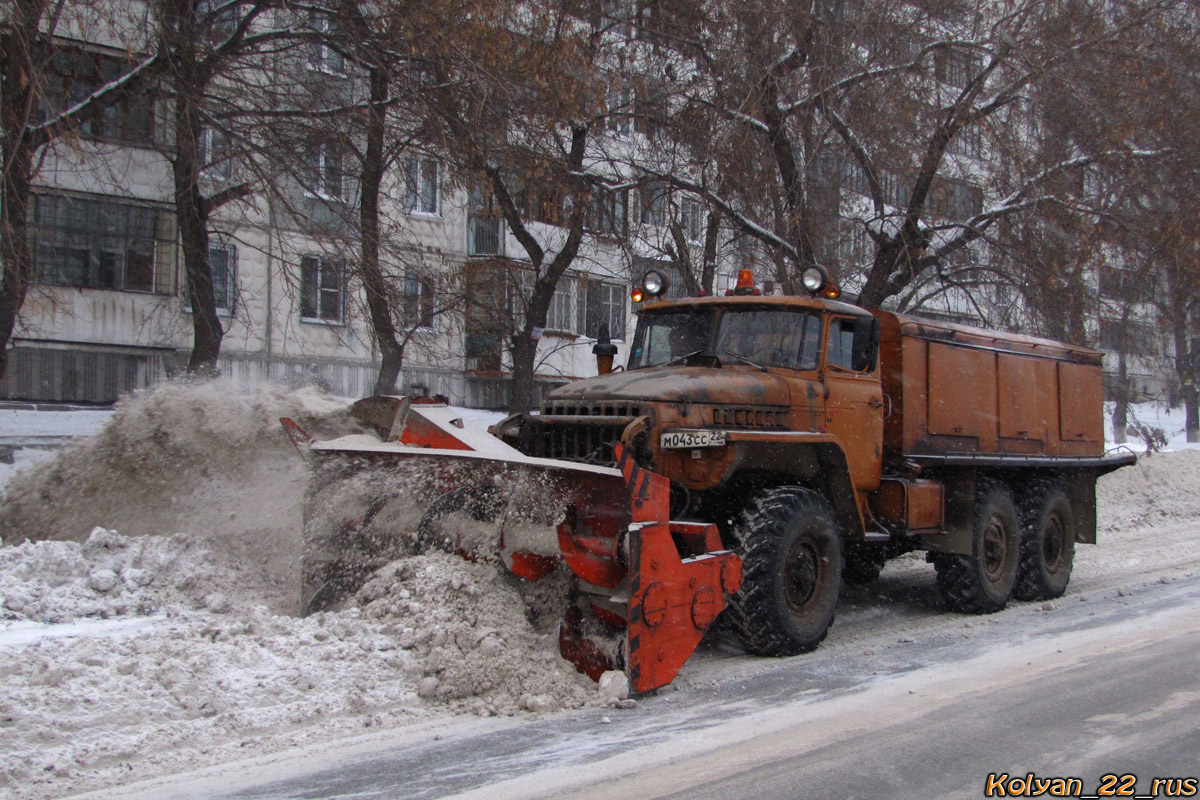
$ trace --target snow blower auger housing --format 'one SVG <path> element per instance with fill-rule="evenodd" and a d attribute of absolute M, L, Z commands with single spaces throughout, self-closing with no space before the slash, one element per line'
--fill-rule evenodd
<path fill-rule="evenodd" d="M 669 685 L 742 582 L 740 559 L 722 547 L 716 525 L 670 520 L 670 481 L 636 464 L 619 442 L 613 445 L 616 467 L 528 456 L 489 434 L 467 427 L 447 405 L 415 397 L 370 397 L 351 406 L 351 415 L 380 437 L 357 435 L 316 442 L 289 418 L 281 421 L 299 450 L 311 456 L 318 491 L 349 475 L 367 481 L 400 462 L 412 463 L 438 498 L 425 509 L 417 535 L 430 517 L 452 509 L 482 519 L 494 513 L 496 487 L 532 475 L 565 500 L 565 512 L 556 527 L 557 553 L 527 551 L 506 539 L 503 523 L 498 531 L 495 552 L 512 572 L 529 581 L 543 577 L 560 557 L 575 575 L 572 603 L 558 630 L 561 654 L 595 680 L 606 670 L 625 669 L 634 693 Z M 388 546 L 369 525 L 395 494 L 386 490 L 367 500 L 327 531 L 306 531 L 302 596 L 304 613 L 320 609 L 356 590 L 372 572 L 388 560 Z"/>

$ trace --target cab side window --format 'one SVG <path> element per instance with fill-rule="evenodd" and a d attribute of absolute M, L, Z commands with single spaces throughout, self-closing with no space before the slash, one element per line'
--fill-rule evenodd
<path fill-rule="evenodd" d="M 853 371 L 853 357 L 854 319 L 835 318 L 830 321 L 826 361 L 827 365 L 839 367 L 849 371 Z"/>

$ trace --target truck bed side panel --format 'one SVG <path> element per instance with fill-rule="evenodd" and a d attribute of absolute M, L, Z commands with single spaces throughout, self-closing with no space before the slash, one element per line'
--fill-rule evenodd
<path fill-rule="evenodd" d="M 968 454 L 1007 456 L 1099 457 L 1103 451 L 1101 354 L 1093 350 L 1035 338 L 876 312 L 881 321 L 881 357 L 883 364 L 883 388 L 889 402 L 889 416 L 885 425 L 885 456 L 894 460 L 906 456 Z"/>

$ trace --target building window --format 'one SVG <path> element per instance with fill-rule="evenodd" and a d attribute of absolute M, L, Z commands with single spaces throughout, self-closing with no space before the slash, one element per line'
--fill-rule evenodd
<path fill-rule="evenodd" d="M 228 180 L 232 175 L 232 162 L 230 156 L 230 145 L 228 135 L 222 131 L 208 126 L 201 129 L 199 140 L 199 158 L 201 173 L 204 177 L 220 180 Z"/>
<path fill-rule="evenodd" d="M 432 278 L 407 269 L 404 274 L 403 312 L 406 325 L 422 328 L 436 329 L 435 304 L 435 282 Z"/>
<path fill-rule="evenodd" d="M 318 13 L 313 15 L 310 25 L 311 30 L 318 34 L 322 40 L 308 44 L 308 68 L 314 70 L 331 74 L 345 74 L 345 60 L 341 53 L 329 43 L 340 33 L 336 20 L 328 14 Z"/>
<path fill-rule="evenodd" d="M 209 258 L 215 307 L 218 313 L 228 315 L 233 314 L 236 294 L 237 248 L 232 244 L 211 244 L 209 250 Z M 187 274 L 185 269 L 184 274 L 184 284 L 185 310 L 190 314 L 192 310 Z"/>
<path fill-rule="evenodd" d="M 237 257 L 237 249 L 235 245 L 227 244 L 211 246 L 209 250 L 209 260 L 212 277 L 214 298 L 216 309 L 220 312 L 233 313 L 236 293 Z"/>
<path fill-rule="evenodd" d="M 303 256 L 301 263 L 301 318 L 305 320 L 341 324 L 344 320 L 344 262 L 323 256 Z"/>
<path fill-rule="evenodd" d="M 174 218 L 167 210 L 106 199 L 40 195 L 34 198 L 34 229 L 32 241 L 36 273 L 42 282 L 50 285 L 128 291 L 170 293 L 174 291 L 176 256 Z"/>
<path fill-rule="evenodd" d="M 406 207 L 410 213 L 433 215 L 440 215 L 440 193 L 439 180 L 440 166 L 438 160 L 423 158 L 406 159 L 405 167 L 406 179 Z"/>
<path fill-rule="evenodd" d="M 547 318 L 547 329 L 554 331 L 566 333 L 577 333 L 576 314 L 576 280 L 565 277 L 559 280 L 549 306 Z"/>
<path fill-rule="evenodd" d="M 694 199 L 684 198 L 680 204 L 680 224 L 687 239 L 694 242 L 702 241 L 703 226 L 703 205 Z"/>
<path fill-rule="evenodd" d="M 342 153 L 334 144 L 322 143 L 312 147 L 306 157 L 304 180 L 306 192 L 313 196 L 332 201 L 343 201 L 344 195 Z"/>
<path fill-rule="evenodd" d="M 666 221 L 666 212 L 669 193 L 667 185 L 660 181 L 654 181 L 642 187 L 639 193 L 639 220 L 644 225 L 663 226 Z"/>
<path fill-rule="evenodd" d="M 491 194 L 485 185 L 476 184 L 470 188 L 468 199 L 467 244 L 467 255 L 472 256 L 481 256 L 504 255 L 504 221 L 491 200 Z"/>
<path fill-rule="evenodd" d="M 211 41 L 216 42 L 226 39 L 234 33 L 242 16 L 242 10 L 236 0 L 197 0 L 195 7 L 195 20 L 197 28 Z"/>
<path fill-rule="evenodd" d="M 980 127 L 976 125 L 969 125 L 959 130 L 957 134 L 948 142 L 947 153 L 975 158 L 980 158 L 982 154 L 982 139 Z"/>
<path fill-rule="evenodd" d="M 609 336 L 615 339 L 625 339 L 626 289 L 624 285 L 590 280 L 587 285 L 586 304 L 586 325 L 583 333 L 590 337 L 596 337 L 602 324 L 608 324 Z"/>
<path fill-rule="evenodd" d="M 938 50 L 935 55 L 935 73 L 936 79 L 944 84 L 957 88 L 965 88 L 980 72 L 982 68 L 982 62 L 979 56 L 973 53 L 959 49 L 948 48 Z"/>
<path fill-rule="evenodd" d="M 627 139 L 631 137 L 634 129 L 634 108 L 635 94 L 633 89 L 628 83 L 624 83 L 610 91 L 608 99 L 608 109 L 609 115 L 608 126 L 613 135 L 621 139 Z"/>
<path fill-rule="evenodd" d="M 129 72 L 133 65 L 123 60 L 98 54 L 78 51 L 58 51 L 51 57 L 45 96 L 40 112 L 41 119 L 45 120 L 84 100 L 96 90 Z M 78 131 L 85 137 L 106 139 L 138 144 L 150 144 L 153 139 L 153 98 L 151 92 L 135 90 L 129 94 L 106 101 L 100 111 L 79 124 Z"/>
<path fill-rule="evenodd" d="M 611 191 L 600 189 L 594 191 L 585 218 L 585 229 L 599 235 L 620 238 L 626 236 L 627 220 L 628 193 L 624 191 Z"/>

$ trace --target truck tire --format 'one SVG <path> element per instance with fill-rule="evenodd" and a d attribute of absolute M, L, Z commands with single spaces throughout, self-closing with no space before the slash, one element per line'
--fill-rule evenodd
<path fill-rule="evenodd" d="M 1075 525 L 1070 501 L 1064 489 L 1058 484 L 1046 482 L 1038 484 L 1023 500 L 1020 507 L 1021 526 L 1020 563 L 1014 596 L 1022 600 L 1047 600 L 1062 596 L 1068 585 L 1072 571 L 1075 539 Z"/>
<path fill-rule="evenodd" d="M 743 587 L 730 598 L 728 613 L 731 626 L 748 653 L 771 656 L 793 655 L 815 649 L 825 637 L 833 621 L 839 594 L 843 559 L 842 543 L 831 508 L 818 493 L 799 487 L 781 487 L 765 491 L 753 501 L 732 529 L 733 547 L 743 561 Z"/>
<path fill-rule="evenodd" d="M 967 613 L 993 613 L 1005 608 L 1016 582 L 1020 558 L 1020 531 L 1017 512 L 1009 489 L 1001 481 L 985 478 L 978 481 L 972 532 L 972 555 L 942 553 L 935 557 L 937 585 L 949 609 Z"/>

